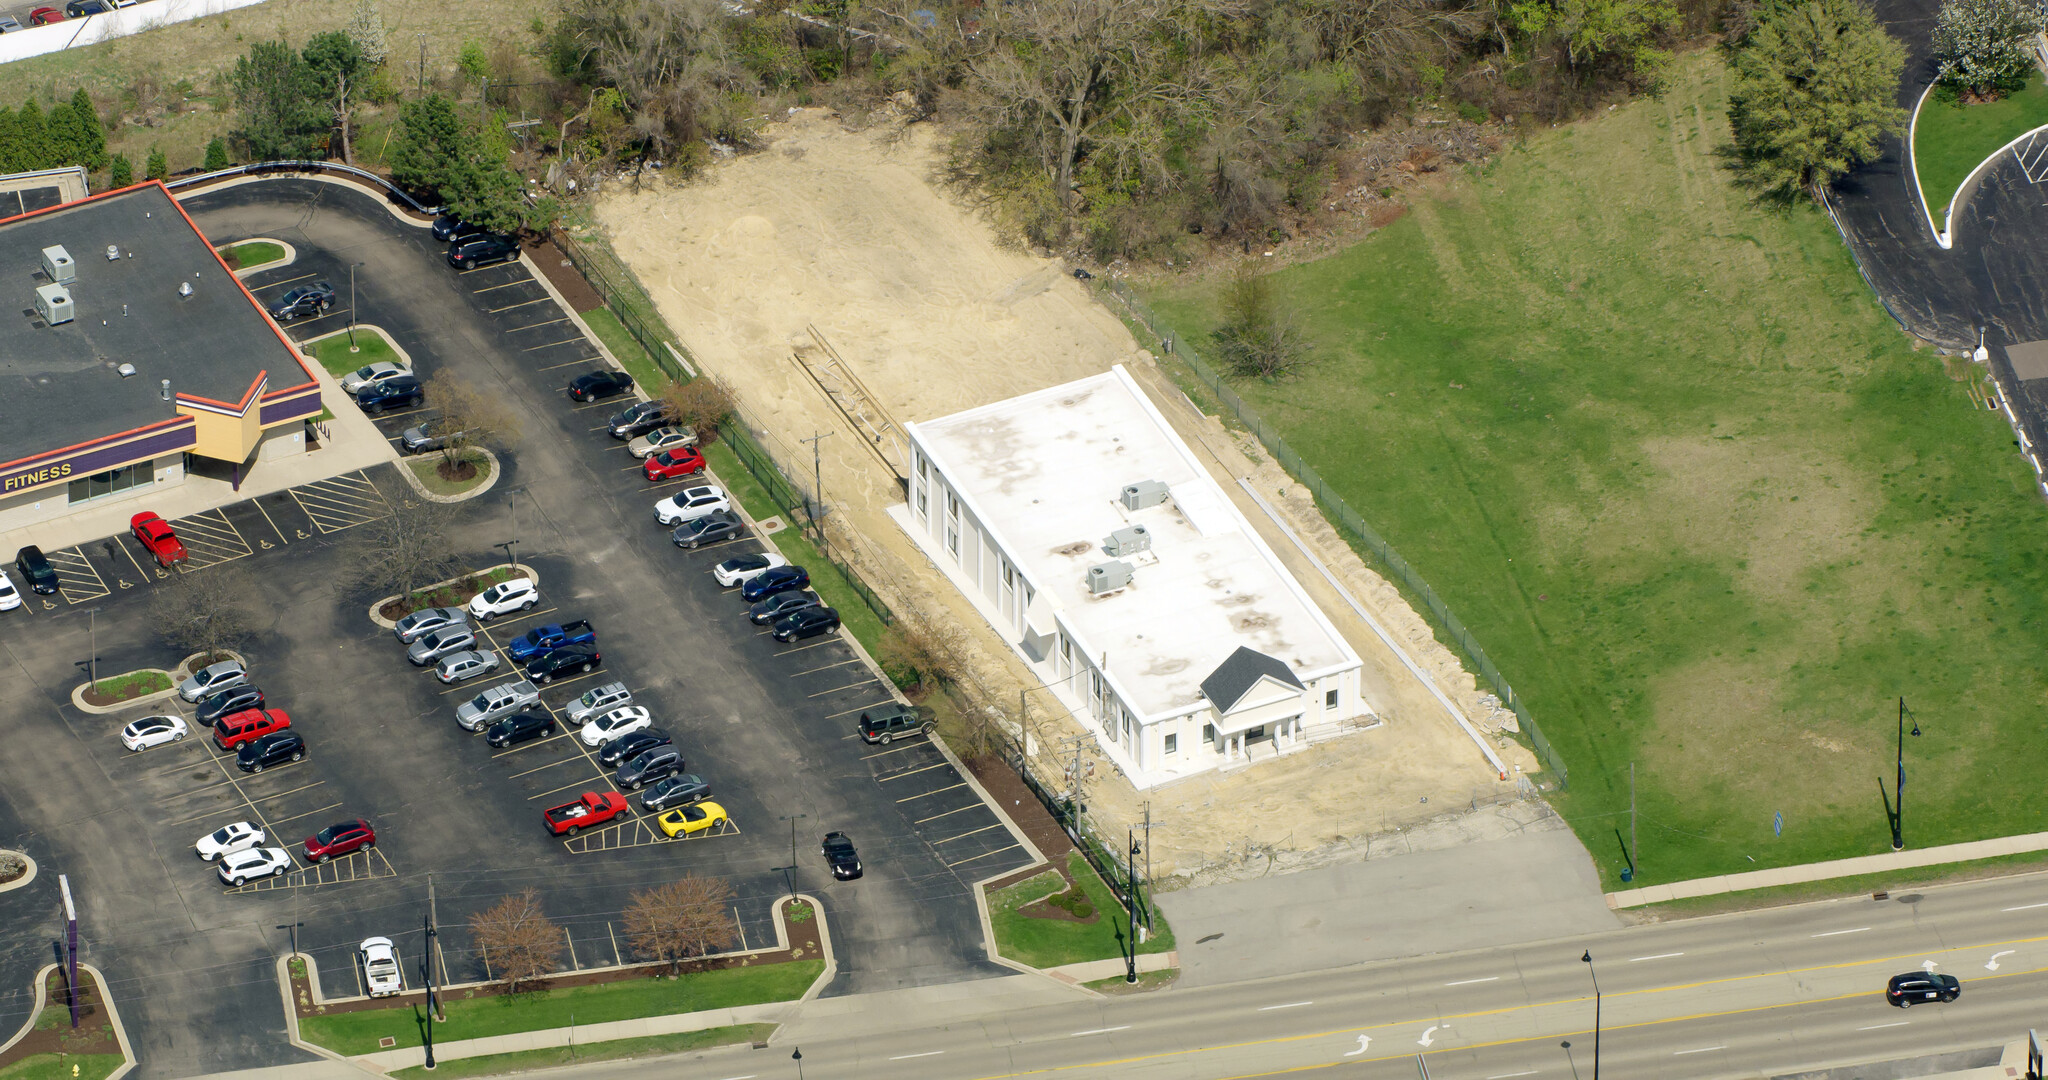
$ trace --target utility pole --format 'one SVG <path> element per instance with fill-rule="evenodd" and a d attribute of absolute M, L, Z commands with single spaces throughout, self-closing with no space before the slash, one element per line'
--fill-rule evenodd
<path fill-rule="evenodd" d="M 1634 775 L 1635 771 L 1635 764 L 1631 761 L 1629 777 L 1630 783 L 1631 807 L 1630 813 L 1631 821 L 1630 846 L 1630 868 L 1633 872 L 1638 865 L 1639 851 L 1637 844 L 1637 806 Z"/>
<path fill-rule="evenodd" d="M 817 433 L 814 428 L 814 437 L 798 440 L 811 444 L 814 452 L 814 487 L 813 494 L 816 504 L 811 516 L 821 546 L 824 537 L 822 520 L 824 512 L 824 502 L 822 490 L 820 444 L 823 438 L 830 437 L 834 434 L 829 432 Z"/>
<path fill-rule="evenodd" d="M 1149 799 L 1144 803 L 1144 819 L 1143 823 L 1144 837 L 1144 853 L 1147 867 L 1144 881 L 1148 890 L 1152 873 L 1150 862 L 1151 847 L 1149 834 L 1152 824 Z M 1145 913 L 1146 926 L 1149 933 L 1153 928 L 1152 912 L 1148 902 Z"/>
<path fill-rule="evenodd" d="M 1138 941 L 1138 905 L 1140 901 L 1135 873 L 1135 859 L 1138 849 L 1134 831 L 1127 827 L 1127 858 L 1126 873 L 1127 889 L 1126 904 L 1128 915 L 1128 943 L 1126 985 L 1135 984 L 1137 980 L 1136 960 Z"/>

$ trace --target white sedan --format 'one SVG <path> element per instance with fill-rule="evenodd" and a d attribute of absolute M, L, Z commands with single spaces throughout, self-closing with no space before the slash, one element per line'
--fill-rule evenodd
<path fill-rule="evenodd" d="M 182 740 L 189 733 L 185 721 L 179 717 L 167 715 L 145 717 L 130 723 L 122 729 L 120 737 L 123 744 L 129 751 L 136 752 Z"/>
<path fill-rule="evenodd" d="M 368 987 L 368 996 L 374 998 L 398 995 L 404 991 L 403 977 L 393 943 L 389 938 L 379 936 L 366 939 L 360 944 L 358 955 Z"/>
<path fill-rule="evenodd" d="M 469 678 L 495 671 L 502 661 L 498 653 L 473 650 L 465 650 L 442 658 L 435 670 L 436 678 L 444 684 L 453 684 Z"/>
<path fill-rule="evenodd" d="M 608 712 L 584 725 L 579 735 L 586 746 L 597 747 L 614 738 L 652 726 L 651 712 L 646 708 L 639 706 L 626 706 Z"/>
<path fill-rule="evenodd" d="M 195 852 L 201 860 L 211 862 L 265 843 L 267 838 L 265 832 L 253 824 L 245 821 L 231 824 L 204 836 L 195 845 Z"/>
<path fill-rule="evenodd" d="M 0 611 L 13 610 L 20 607 L 22 603 L 21 597 L 11 580 L 4 571 L 0 571 Z"/>
<path fill-rule="evenodd" d="M 394 362 L 386 361 L 379 361 L 363 367 L 342 377 L 339 383 L 346 394 L 353 396 L 365 386 L 410 374 L 411 370 Z"/>
<path fill-rule="evenodd" d="M 769 552 L 759 554 L 742 556 L 726 560 L 715 567 L 714 576 L 718 585 L 728 588 L 741 585 L 769 569 L 787 564 L 787 559 L 776 553 Z"/>
<path fill-rule="evenodd" d="M 240 886 L 261 878 L 282 876 L 291 870 L 293 864 L 290 855 L 281 847 L 253 847 L 221 857 L 218 874 L 223 883 L 232 886 Z"/>
<path fill-rule="evenodd" d="M 728 511 L 732 508 L 724 491 L 716 485 L 701 485 L 684 488 L 674 495 L 659 500 L 655 508 L 655 517 L 661 526 L 672 527 L 685 521 L 707 516 L 720 511 Z"/>

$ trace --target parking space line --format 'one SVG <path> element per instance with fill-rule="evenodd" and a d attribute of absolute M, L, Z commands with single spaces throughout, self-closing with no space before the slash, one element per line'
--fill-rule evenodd
<path fill-rule="evenodd" d="M 202 743 L 206 748 L 208 756 L 221 770 L 227 781 L 248 808 L 250 815 L 267 836 L 273 836 L 275 832 L 274 828 L 242 787 L 239 777 L 229 770 L 228 757 L 214 754 L 211 743 Z M 290 847 L 285 847 L 288 858 L 291 859 L 294 870 L 300 867 L 298 856 L 292 854 Z"/>
<path fill-rule="evenodd" d="M 249 504 L 256 508 L 277 535 L 281 543 L 288 545 L 290 541 L 285 535 L 283 531 L 260 504 L 260 499 L 251 499 Z"/>
<path fill-rule="evenodd" d="M 81 546 L 45 553 L 59 577 L 59 592 L 67 602 L 75 604 L 109 595 L 111 590 L 90 562 Z"/>
<path fill-rule="evenodd" d="M 992 850 L 957 862 L 947 863 L 948 868 L 963 866 L 982 859 L 1011 850 L 1019 849 L 1020 845 L 1013 843 L 1002 848 Z"/>
<path fill-rule="evenodd" d="M 985 808 L 984 804 L 977 801 L 963 806 L 924 818 L 914 820 L 913 825 L 919 825 L 962 812 Z"/>
<path fill-rule="evenodd" d="M 579 761 L 578 757 L 567 757 L 560 760 L 512 774 L 506 779 L 516 779 L 563 764 Z"/>
<path fill-rule="evenodd" d="M 343 805 L 340 800 L 317 809 L 290 817 L 279 819 L 272 824 L 280 825 L 305 818 L 327 813 Z M 274 843 L 276 838 L 272 837 Z"/>
<path fill-rule="evenodd" d="M 907 742 L 902 745 L 879 751 L 875 753 L 863 755 L 862 760 L 870 760 L 910 750 L 916 750 L 929 744 L 928 739 L 914 743 Z M 856 732 L 853 737 L 859 737 Z"/>
<path fill-rule="evenodd" d="M 807 645 L 777 653 L 778 656 L 792 655 L 797 652 L 806 651 L 813 648 L 840 643 L 837 636 L 838 632 L 836 630 L 832 635 L 826 636 L 823 640 Z"/>
<path fill-rule="evenodd" d="M 353 472 L 289 489 L 293 498 L 322 533 L 333 533 L 388 516 L 392 511 L 389 503 L 363 471 Z"/>
<path fill-rule="evenodd" d="M 933 764 L 886 776 L 877 776 L 877 782 L 885 782 L 919 774 L 923 772 L 941 768 L 950 768 L 950 762 L 942 759 Z"/>
<path fill-rule="evenodd" d="M 934 845 L 950 842 L 968 837 L 1003 827 L 1002 822 L 997 822 L 965 833 L 929 842 Z"/>
<path fill-rule="evenodd" d="M 536 304 L 549 302 L 551 297 L 544 295 L 538 298 L 520 302 L 502 307 L 489 309 L 485 309 L 485 313 L 494 314 Z"/>
<path fill-rule="evenodd" d="M 536 370 L 544 372 L 572 366 L 582 366 L 597 362 L 598 357 L 580 357 L 573 360 L 559 364 L 545 366 Z"/>
<path fill-rule="evenodd" d="M 558 678 L 546 684 L 541 684 L 541 689 L 555 688 L 606 674 L 604 670 L 600 668 L 588 673 L 580 674 L 571 678 L 562 679 Z"/>
<path fill-rule="evenodd" d="M 185 564 L 185 570 L 198 570 L 252 555 L 254 549 L 226 517 L 222 509 L 216 508 L 175 520 L 171 524 L 185 544 L 192 557 Z"/>
<path fill-rule="evenodd" d="M 397 876 L 397 872 L 378 848 L 368 848 L 326 863 L 316 863 L 280 877 L 258 879 L 242 886 L 223 890 L 232 893 L 253 893 L 278 889 L 325 885 Z"/>
<path fill-rule="evenodd" d="M 307 280 L 317 277 L 317 273 L 309 273 L 249 287 L 254 291 L 259 291 L 278 287 L 301 281 Z"/>
<path fill-rule="evenodd" d="M 890 699 L 827 715 L 824 719 L 834 719 L 893 703 Z"/>
<path fill-rule="evenodd" d="M 942 788 L 895 800 L 899 804 L 907 802 L 952 790 L 967 787 L 965 781 L 961 783 Z"/>
<path fill-rule="evenodd" d="M 566 316 L 561 318 L 553 319 L 527 326 L 515 327 L 507 331 L 507 333 L 522 332 L 570 321 Z"/>
<path fill-rule="evenodd" d="M 508 749 L 492 754 L 493 759 L 501 758 L 521 751 L 529 747 L 544 745 L 569 737 L 567 731 L 561 734 L 536 740 L 530 740 Z"/>
<path fill-rule="evenodd" d="M 543 798 L 576 788 L 590 788 L 593 784 L 588 780 L 581 780 L 527 797 L 529 801 Z M 604 779 L 601 775 L 598 779 Z"/>
<path fill-rule="evenodd" d="M 281 792 L 265 795 L 258 798 L 251 798 L 247 800 L 253 805 L 259 802 L 269 801 L 325 785 L 325 780 L 318 780 L 300 787 Z M 279 766 L 280 769 L 289 766 Z M 266 772 L 273 771 L 266 768 Z"/>
<path fill-rule="evenodd" d="M 515 280 L 496 285 L 473 290 L 473 295 L 478 295 L 499 289 L 517 286 L 530 283 L 530 280 Z"/>
<path fill-rule="evenodd" d="M 334 308 L 311 317 L 302 317 L 291 320 L 285 324 L 287 328 L 295 330 L 302 326 L 307 325 L 330 318 L 335 318 L 347 314 L 351 309 Z"/>
<path fill-rule="evenodd" d="M 579 335 L 571 338 L 526 348 L 520 350 L 527 352 L 537 351 L 565 344 L 585 342 L 584 338 Z"/>
<path fill-rule="evenodd" d="M 792 674 L 790 678 L 830 670 L 834 668 L 854 664 L 860 662 L 860 658 L 856 656 L 842 661 L 816 668 L 810 669 Z"/>
<path fill-rule="evenodd" d="M 144 581 L 149 580 L 149 572 L 144 569 L 127 544 L 117 537 L 112 540 L 112 546 L 117 548 L 127 557 Z M 160 567 L 158 573 L 162 573 Z"/>
<path fill-rule="evenodd" d="M 484 631 L 497 630 L 501 631 L 506 627 L 526 620 L 533 619 L 556 612 L 557 608 L 553 606 L 549 606 L 506 616 L 501 616 L 489 622 L 479 624 Z"/>
<path fill-rule="evenodd" d="M 807 695 L 807 698 L 812 699 L 868 685 L 877 682 L 873 677 L 869 677 L 852 684 L 849 684 L 828 690 Z"/>

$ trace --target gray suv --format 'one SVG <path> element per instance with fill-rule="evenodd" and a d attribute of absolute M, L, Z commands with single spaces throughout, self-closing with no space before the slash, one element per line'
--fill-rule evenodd
<path fill-rule="evenodd" d="M 619 766 L 615 779 L 619 785 L 635 791 L 647 784 L 682 771 L 685 764 L 681 751 L 672 745 L 665 745 L 646 750 Z"/>
<path fill-rule="evenodd" d="M 564 712 L 568 721 L 579 725 L 612 710 L 633 704 L 633 697 L 624 682 L 613 682 L 586 692 L 565 708 Z"/>
<path fill-rule="evenodd" d="M 512 681 L 489 687 L 456 709 L 456 720 L 461 727 L 470 732 L 480 731 L 499 719 L 514 713 L 537 707 L 540 699 L 537 688 L 529 681 Z"/>
<path fill-rule="evenodd" d="M 857 729 L 860 736 L 865 743 L 887 745 L 895 739 L 930 733 L 935 726 L 935 722 L 926 711 L 916 706 L 889 703 L 860 713 Z"/>
<path fill-rule="evenodd" d="M 477 643 L 476 635 L 466 623 L 443 627 L 418 639 L 410 646 L 407 654 L 410 662 L 416 666 L 426 666 L 453 652 L 471 648 Z"/>

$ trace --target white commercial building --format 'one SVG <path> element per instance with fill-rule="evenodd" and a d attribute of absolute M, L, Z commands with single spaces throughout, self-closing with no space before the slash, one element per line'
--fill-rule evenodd
<path fill-rule="evenodd" d="M 1140 788 L 1299 747 L 1349 729 L 1374 712 L 1360 690 L 1361 661 L 1120 365 L 1109 372 L 924 423 L 905 425 L 913 452 L 908 502 L 891 512 L 1077 719 L 1097 736 L 1104 752 Z"/>

